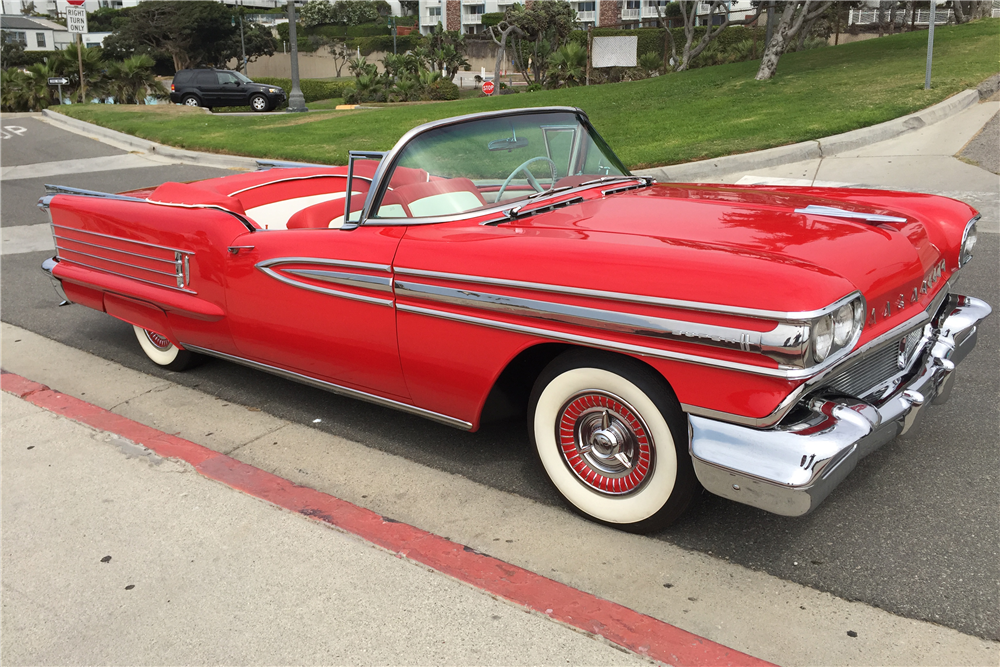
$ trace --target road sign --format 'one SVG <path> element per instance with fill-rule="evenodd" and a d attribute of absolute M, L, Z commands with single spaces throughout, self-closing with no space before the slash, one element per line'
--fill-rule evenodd
<path fill-rule="evenodd" d="M 67 0 L 68 4 L 74 6 L 83 6 L 86 0 Z"/>
<path fill-rule="evenodd" d="M 493 81 L 485 81 L 482 85 L 482 92 L 486 95 L 492 95 L 495 87 Z"/>
<path fill-rule="evenodd" d="M 54 86 L 69 85 L 69 79 L 64 77 L 48 77 L 48 86 Z"/>
<path fill-rule="evenodd" d="M 87 25 L 87 13 L 85 8 L 81 6 L 70 6 L 65 9 L 65 15 L 67 22 L 67 28 L 70 33 L 77 33 L 79 34 L 88 32 Z"/>

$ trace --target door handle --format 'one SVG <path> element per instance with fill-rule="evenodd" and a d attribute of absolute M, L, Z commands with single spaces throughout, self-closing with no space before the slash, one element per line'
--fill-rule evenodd
<path fill-rule="evenodd" d="M 251 245 L 247 245 L 245 246 L 228 246 L 228 252 L 234 255 L 238 254 L 240 250 L 251 250 L 255 247 Z"/>

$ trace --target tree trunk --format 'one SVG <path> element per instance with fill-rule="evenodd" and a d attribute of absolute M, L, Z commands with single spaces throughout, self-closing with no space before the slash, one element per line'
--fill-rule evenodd
<path fill-rule="evenodd" d="M 956 23 L 961 24 L 967 23 L 969 19 L 965 13 L 963 3 L 958 0 L 955 0 L 952 4 L 953 6 Z"/>
<path fill-rule="evenodd" d="M 804 24 L 812 21 L 819 17 L 833 3 L 829 1 L 825 2 L 818 2 L 807 0 L 803 2 L 787 2 L 783 10 L 780 21 L 765 51 L 755 80 L 769 80 L 775 73 L 779 59 L 793 39 L 798 35 Z"/>
<path fill-rule="evenodd" d="M 910 27 L 911 32 L 913 30 L 912 23 L 915 12 L 914 9 L 914 2 L 908 0 L 905 4 L 903 23 L 903 28 L 905 28 L 907 24 L 911 24 Z"/>
<path fill-rule="evenodd" d="M 896 1 L 891 3 L 889 18 L 889 33 L 890 35 L 894 34 L 897 15 L 897 5 Z"/>

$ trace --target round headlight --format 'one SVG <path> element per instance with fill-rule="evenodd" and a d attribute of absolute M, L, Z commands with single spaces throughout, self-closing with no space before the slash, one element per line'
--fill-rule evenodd
<path fill-rule="evenodd" d="M 817 320 L 813 328 L 812 336 L 813 348 L 813 357 L 816 362 L 822 362 L 829 354 L 833 345 L 834 335 L 834 323 L 832 315 L 827 315 Z"/>
<path fill-rule="evenodd" d="M 977 225 L 975 221 L 973 221 L 966 230 L 960 257 L 962 266 L 971 259 L 973 251 L 977 241 Z"/>
<path fill-rule="evenodd" d="M 835 346 L 839 349 L 846 345 L 849 341 L 854 330 L 855 314 L 854 304 L 850 303 L 842 306 L 833 313 L 833 341 Z"/>

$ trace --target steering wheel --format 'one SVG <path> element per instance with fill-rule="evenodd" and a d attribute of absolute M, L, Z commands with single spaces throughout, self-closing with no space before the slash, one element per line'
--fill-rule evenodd
<path fill-rule="evenodd" d="M 531 173 L 526 168 L 533 163 L 537 161 L 545 161 L 549 163 L 553 185 L 555 184 L 557 172 L 557 168 L 554 162 L 546 156 L 537 156 L 527 160 L 514 169 L 506 179 L 500 188 L 494 203 L 500 202 L 503 194 L 513 179 L 515 175 L 523 171 L 527 178 L 528 183 L 537 192 L 542 192 L 546 189 L 542 187 Z"/>

